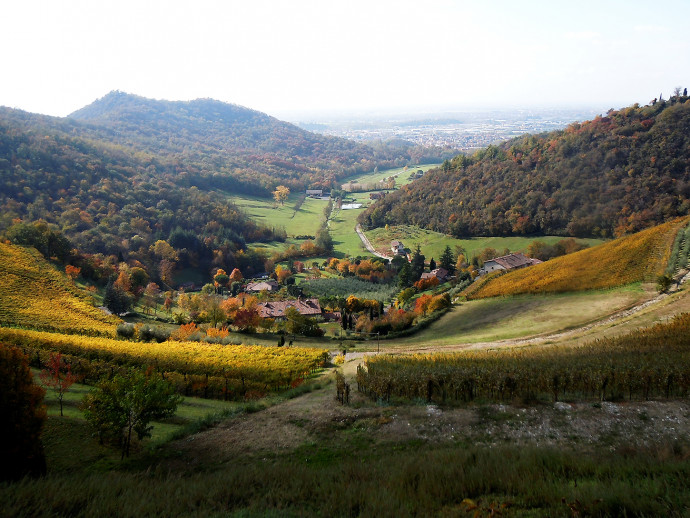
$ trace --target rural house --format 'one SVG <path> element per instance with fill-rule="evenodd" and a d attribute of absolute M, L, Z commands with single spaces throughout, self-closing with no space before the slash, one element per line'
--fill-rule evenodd
<path fill-rule="evenodd" d="M 423 281 L 424 279 L 437 278 L 441 284 L 447 281 L 449 277 L 449 272 L 443 268 L 438 268 L 428 272 L 422 273 L 421 278 Z"/>
<path fill-rule="evenodd" d="M 317 197 L 319 198 L 323 196 L 323 189 L 307 189 L 306 191 L 306 195 L 312 197 Z"/>
<path fill-rule="evenodd" d="M 392 242 L 391 240 L 391 248 L 392 252 L 396 255 L 400 255 L 404 256 L 408 255 L 406 253 L 404 244 L 402 242 L 397 240 L 393 240 Z"/>
<path fill-rule="evenodd" d="M 252 293 L 264 291 L 264 290 L 270 292 L 277 291 L 281 288 L 276 281 L 272 279 L 266 280 L 268 281 L 250 282 L 248 283 L 245 289 L 246 292 Z"/>
<path fill-rule="evenodd" d="M 261 318 L 271 318 L 278 319 L 285 318 L 285 313 L 289 307 L 295 308 L 301 315 L 306 316 L 313 317 L 322 315 L 322 311 L 318 299 L 314 298 L 300 298 L 293 300 L 265 302 L 257 305 Z"/>
<path fill-rule="evenodd" d="M 541 263 L 539 259 L 530 258 L 521 253 L 513 253 L 508 255 L 491 259 L 485 262 L 483 267 L 478 272 L 480 276 L 490 273 L 494 271 L 519 269 Z"/>

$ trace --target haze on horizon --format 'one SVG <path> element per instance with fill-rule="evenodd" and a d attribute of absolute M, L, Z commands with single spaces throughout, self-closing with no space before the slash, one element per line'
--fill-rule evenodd
<path fill-rule="evenodd" d="M 5 80 L 0 83 L 0 105 L 62 117 L 115 89 L 156 99 L 185 100 L 206 97 L 237 104 L 285 118 L 332 113 L 386 114 L 517 107 L 622 107 L 636 102 L 646 103 L 661 93 L 668 98 L 674 87 L 690 85 L 690 34 L 686 27 L 690 12 L 690 2 L 676 0 L 653 6 L 644 1 L 518 2 L 499 0 L 493 2 L 440 0 L 427 3 L 385 0 L 372 2 L 362 0 L 325 2 L 315 0 L 239 2 L 203 0 L 192 3 L 177 1 L 73 1 L 27 0 L 3 3 L 0 10 L 4 22 L 0 43 L 7 51 L 4 57 Z"/>

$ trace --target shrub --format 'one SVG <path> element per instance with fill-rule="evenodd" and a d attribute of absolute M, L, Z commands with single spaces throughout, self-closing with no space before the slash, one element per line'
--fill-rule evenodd
<path fill-rule="evenodd" d="M 0 343 L 0 413 L 3 417 L 4 424 L 0 444 L 0 480 L 16 480 L 27 475 L 38 476 L 45 474 L 46 465 L 40 436 L 46 416 L 46 411 L 43 402 L 44 390 L 35 384 L 26 357 L 19 348 Z"/>
<path fill-rule="evenodd" d="M 129 339 L 133 337 L 135 333 L 135 328 L 133 324 L 129 323 L 124 323 L 117 326 L 117 335 L 120 337 Z"/>

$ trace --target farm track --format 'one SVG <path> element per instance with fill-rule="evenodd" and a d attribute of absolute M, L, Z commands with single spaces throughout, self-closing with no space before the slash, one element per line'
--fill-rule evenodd
<path fill-rule="evenodd" d="M 359 237 L 362 242 L 368 251 L 377 257 L 389 260 L 393 258 L 391 257 L 380 253 L 376 251 L 371 243 L 362 230 L 360 224 L 356 224 L 355 230 Z"/>

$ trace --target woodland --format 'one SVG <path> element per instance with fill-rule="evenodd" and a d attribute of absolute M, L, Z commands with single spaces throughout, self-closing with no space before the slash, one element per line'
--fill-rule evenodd
<path fill-rule="evenodd" d="M 481 150 L 471 156 L 458 155 L 418 181 L 402 188 L 368 209 L 358 219 L 368 229 L 390 225 L 409 224 L 460 237 L 474 236 L 551 235 L 610 238 L 646 228 L 687 213 L 690 205 L 690 98 L 679 93 L 666 100 L 655 100 L 647 106 L 636 105 L 609 112 L 590 121 L 572 124 L 563 130 L 543 134 L 522 136 Z"/>

